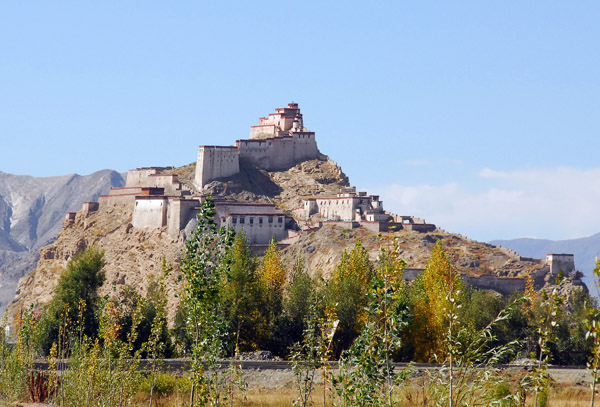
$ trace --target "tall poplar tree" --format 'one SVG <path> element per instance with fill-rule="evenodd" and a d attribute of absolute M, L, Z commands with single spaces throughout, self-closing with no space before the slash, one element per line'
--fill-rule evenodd
<path fill-rule="evenodd" d="M 442 242 L 438 240 L 432 251 L 424 271 L 414 282 L 412 291 L 413 301 L 413 319 L 407 340 L 412 343 L 417 361 L 429 362 L 441 349 L 448 326 L 448 316 L 451 310 L 451 299 L 461 295 L 464 291 L 462 281 L 458 275 L 454 265 L 443 247 Z"/>

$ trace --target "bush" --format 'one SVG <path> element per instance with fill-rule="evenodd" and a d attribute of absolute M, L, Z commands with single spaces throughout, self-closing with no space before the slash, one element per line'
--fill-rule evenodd
<path fill-rule="evenodd" d="M 172 395 L 180 386 L 181 379 L 175 376 L 173 376 L 167 373 L 160 373 L 155 375 L 154 380 L 154 388 L 153 393 L 159 396 L 164 397 Z M 151 390 L 152 386 L 152 376 L 148 376 L 144 378 L 141 384 L 140 389 L 142 391 L 149 394 Z"/>

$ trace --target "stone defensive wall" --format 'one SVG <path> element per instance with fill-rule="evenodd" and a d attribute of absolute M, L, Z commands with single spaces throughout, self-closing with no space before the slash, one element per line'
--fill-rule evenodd
<path fill-rule="evenodd" d="M 167 229 L 170 236 L 175 237 L 186 227 L 190 220 L 194 219 L 199 210 L 200 203 L 200 199 L 171 198 L 168 202 L 167 225 Z"/>
<path fill-rule="evenodd" d="M 168 203 L 168 198 L 163 196 L 161 197 L 155 197 L 151 196 L 147 197 L 138 196 L 135 200 L 135 206 L 132 218 L 132 226 L 136 228 L 146 227 L 155 228 L 160 228 L 166 224 L 167 209 Z"/>
<path fill-rule="evenodd" d="M 215 179 L 228 177 L 239 173 L 239 155 L 238 148 L 234 146 L 200 146 L 199 149 L 195 175 L 195 184 L 200 188 L 202 188 L 211 181 Z"/>
<path fill-rule="evenodd" d="M 161 174 L 162 171 L 173 169 L 173 167 L 148 167 L 146 168 L 139 168 L 128 171 L 125 188 L 144 187 L 162 188 L 165 190 L 162 192 L 168 195 L 179 194 L 182 189 L 182 185 L 179 181 L 177 175 L 173 174 Z"/>
<path fill-rule="evenodd" d="M 470 276 L 462 276 L 463 280 L 466 284 L 480 289 L 491 290 L 498 292 L 504 295 L 509 295 L 517 291 L 524 291 L 526 284 L 526 278 L 505 278 L 487 275 L 485 276 L 472 277 Z"/>
<path fill-rule="evenodd" d="M 376 233 L 392 231 L 397 231 L 403 229 L 403 225 L 398 223 L 389 222 L 371 221 L 367 221 L 364 220 L 360 221 L 360 226 L 361 226 L 368 230 Z"/>
<path fill-rule="evenodd" d="M 99 207 L 99 203 L 97 202 L 84 202 L 82 206 L 82 214 L 87 217 L 90 213 L 98 211 Z"/>
<path fill-rule="evenodd" d="M 113 195 L 102 195 L 98 197 L 98 201 L 100 205 L 110 207 L 128 207 L 132 208 L 134 204 L 136 197 L 140 194 L 132 193 L 127 194 Z"/>
<path fill-rule="evenodd" d="M 176 198 L 164 196 L 137 196 L 135 200 L 135 205 L 133 211 L 132 226 L 136 228 L 161 228 L 166 226 L 170 236 L 177 237 L 191 219 L 193 219 L 198 210 L 200 203 L 200 199 L 192 199 Z"/>
<path fill-rule="evenodd" d="M 263 169 L 272 170 L 286 169 L 295 164 L 304 160 L 314 159 L 319 157 L 319 153 L 314 132 L 291 132 L 289 136 L 285 136 L 261 139 L 237 140 L 236 145 L 239 152 L 239 157 L 250 162 Z"/>
<path fill-rule="evenodd" d="M 478 288 L 478 289 L 491 290 L 495 291 L 503 295 L 509 295 L 517 291 L 525 291 L 526 279 L 524 278 L 507 278 L 489 275 L 481 276 L 466 276 L 462 275 L 461 277 L 465 284 Z M 403 274 L 403 279 L 407 281 L 414 281 L 418 275 L 424 271 L 424 269 L 406 268 Z"/>
<path fill-rule="evenodd" d="M 325 225 L 331 225 L 346 229 L 352 229 L 356 228 L 360 226 L 360 223 L 356 221 L 330 221 L 324 220 L 326 221 L 321 221 L 318 223 L 320 228 L 321 227 Z"/>
<path fill-rule="evenodd" d="M 167 170 L 171 170 L 175 167 L 143 167 L 130 170 L 128 172 L 126 180 L 126 187 L 143 186 L 149 186 L 148 180 L 151 175 L 159 175 L 163 171 Z"/>

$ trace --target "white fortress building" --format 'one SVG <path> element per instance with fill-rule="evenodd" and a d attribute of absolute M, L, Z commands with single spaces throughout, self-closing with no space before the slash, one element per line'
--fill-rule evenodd
<path fill-rule="evenodd" d="M 297 212 L 301 218 L 307 221 L 314 221 L 322 223 L 336 223 L 341 226 L 352 228 L 360 226 L 375 232 L 404 229 L 425 232 L 434 231 L 436 227 L 432 224 L 428 224 L 425 220 L 410 216 L 401 216 L 383 210 L 383 204 L 378 195 L 369 195 L 365 192 L 357 192 L 355 187 L 341 188 L 337 196 L 308 198 L 303 200 L 303 207 Z"/>
<path fill-rule="evenodd" d="M 261 169 L 270 170 L 286 169 L 300 162 L 317 158 L 321 156 L 317 146 L 314 132 L 309 131 L 304 127 L 302 115 L 297 103 L 291 103 L 285 108 L 277 108 L 275 112 L 266 117 L 259 118 L 259 124 L 251 127 L 249 139 L 236 141 L 235 146 L 200 146 L 198 156 L 195 177 L 195 185 L 200 189 L 215 179 L 225 178 L 237 174 L 240 170 L 240 161 L 245 161 L 253 164 Z"/>

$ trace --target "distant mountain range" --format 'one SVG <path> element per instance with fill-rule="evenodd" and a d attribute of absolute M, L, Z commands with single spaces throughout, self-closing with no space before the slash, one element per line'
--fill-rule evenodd
<path fill-rule="evenodd" d="M 53 240 L 61 229 L 61 224 L 67 212 L 80 210 L 84 201 L 97 201 L 98 195 L 107 194 L 111 186 L 119 187 L 124 185 L 123 175 L 111 170 L 103 170 L 84 176 L 75 174 L 42 178 L 23 175 L 16 175 L 0 172 L 0 315 L 2 315 L 8 301 L 13 298 L 17 283 L 20 278 L 35 267 L 39 254 L 39 248 Z"/>
<path fill-rule="evenodd" d="M 599 295 L 593 287 L 595 279 L 592 272 L 595 266 L 595 260 L 596 256 L 600 256 L 600 232 L 588 237 L 566 240 L 556 241 L 541 239 L 523 238 L 508 240 L 496 240 L 489 242 L 492 244 L 505 247 L 515 251 L 520 255 L 524 257 L 545 258 L 546 254 L 553 253 L 565 253 L 574 254 L 576 268 L 585 275 L 584 280 L 594 295 Z"/>

